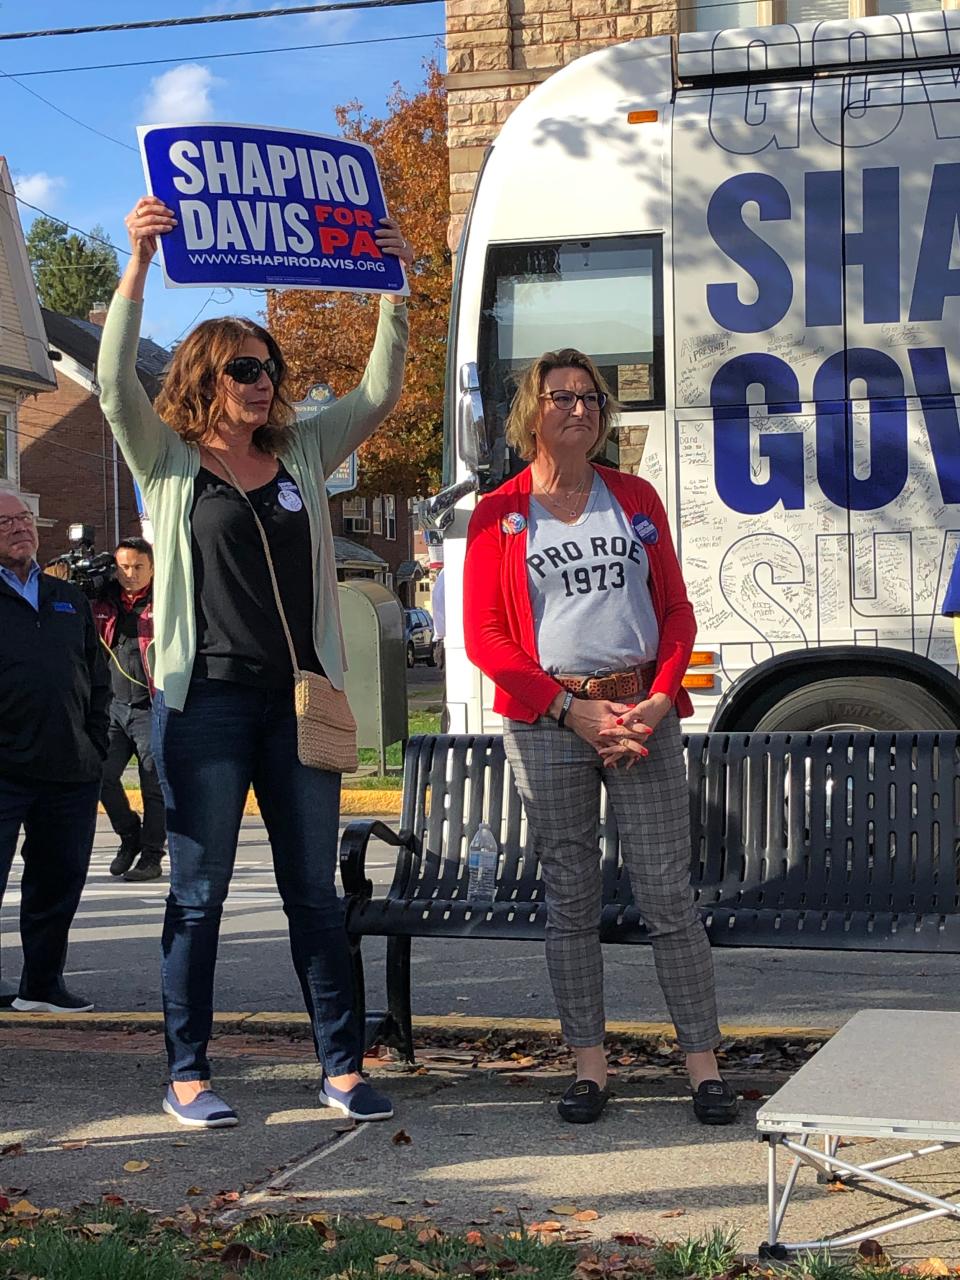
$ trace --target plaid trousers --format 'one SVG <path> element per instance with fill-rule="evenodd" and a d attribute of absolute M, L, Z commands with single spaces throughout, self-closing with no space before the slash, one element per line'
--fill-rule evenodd
<path fill-rule="evenodd" d="M 546 960 L 566 1042 L 574 1048 L 601 1044 L 604 1038 L 603 964 L 599 932 L 601 909 L 601 872 L 598 839 L 601 775 L 617 821 L 623 856 L 635 897 L 651 936 L 657 974 L 681 1047 L 686 1053 L 713 1049 L 720 1043 L 712 957 L 703 924 L 694 906 L 689 876 L 690 852 L 689 805 L 678 716 L 671 710 L 648 740 L 649 755 L 630 769 L 605 769 L 595 750 L 570 730 L 560 728 L 550 716 L 531 723 L 504 720 L 504 748 L 524 805 L 543 877 L 547 909 Z"/>

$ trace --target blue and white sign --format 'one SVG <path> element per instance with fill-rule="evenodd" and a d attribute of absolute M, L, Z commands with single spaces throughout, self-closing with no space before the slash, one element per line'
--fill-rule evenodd
<path fill-rule="evenodd" d="M 314 416 L 319 408 L 331 403 L 337 398 L 333 390 L 327 383 L 314 383 L 306 392 L 303 399 L 293 405 L 298 422 Z M 357 455 L 354 451 L 326 478 L 325 485 L 328 495 L 332 495 L 351 491 L 357 487 Z"/>
<path fill-rule="evenodd" d="M 148 190 L 175 211 L 179 225 L 160 240 L 160 258 L 168 287 L 233 287 L 310 288 L 341 291 L 409 293 L 402 262 L 394 255 L 381 253 L 374 237 L 387 208 L 372 150 L 366 144 L 325 135 L 261 126 L 210 123 L 137 127 Z"/>

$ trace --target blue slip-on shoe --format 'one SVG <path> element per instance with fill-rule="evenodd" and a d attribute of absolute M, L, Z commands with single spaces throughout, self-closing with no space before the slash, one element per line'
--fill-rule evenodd
<path fill-rule="evenodd" d="M 227 1103 L 214 1092 L 208 1089 L 199 1093 L 193 1101 L 186 1103 L 179 1101 L 172 1087 L 168 1087 L 162 1106 L 164 1112 L 171 1116 L 184 1126 L 209 1129 L 213 1128 L 232 1127 L 238 1125 L 238 1115 Z"/>
<path fill-rule="evenodd" d="M 353 1119 L 360 1121 L 386 1120 L 392 1117 L 394 1113 L 392 1104 L 388 1098 L 374 1089 L 367 1081 L 362 1081 L 348 1090 L 340 1090 L 334 1087 L 328 1079 L 324 1079 L 319 1095 L 321 1105 L 333 1108 Z"/>

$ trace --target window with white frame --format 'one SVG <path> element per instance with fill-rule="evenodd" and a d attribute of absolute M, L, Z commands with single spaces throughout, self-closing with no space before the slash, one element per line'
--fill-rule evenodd
<path fill-rule="evenodd" d="M 378 496 L 372 499 L 372 532 L 376 535 L 382 535 L 383 531 L 383 501 L 382 497 Z"/>
<path fill-rule="evenodd" d="M 366 515 L 366 499 L 363 497 L 356 497 L 344 498 L 342 508 L 343 516 L 348 519 L 363 519 Z"/>
<path fill-rule="evenodd" d="M 716 31 L 739 27 L 750 27 L 782 23 L 791 23 L 937 10 L 951 6 L 947 0 L 891 0 L 680 0 L 681 29 L 691 31 Z"/>
<path fill-rule="evenodd" d="M 383 495 L 382 501 L 383 505 L 384 530 L 385 536 L 389 540 L 396 540 L 397 535 L 396 526 L 396 499 L 394 495 Z"/>
<path fill-rule="evenodd" d="M 0 479 L 16 480 L 16 438 L 13 424 L 14 419 L 12 414 L 0 408 Z"/>

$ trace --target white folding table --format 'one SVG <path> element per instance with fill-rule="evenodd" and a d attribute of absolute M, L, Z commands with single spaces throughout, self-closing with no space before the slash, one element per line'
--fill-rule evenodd
<path fill-rule="evenodd" d="M 883 1009 L 857 1012 L 757 1113 L 759 1139 L 768 1143 L 768 1239 L 760 1248 L 761 1257 L 784 1259 L 794 1252 L 845 1247 L 940 1216 L 960 1219 L 960 1201 L 945 1201 L 880 1172 L 960 1143 L 960 1013 Z M 812 1166 L 821 1181 L 843 1180 L 865 1190 L 894 1195 L 908 1202 L 904 1215 L 893 1221 L 820 1239 L 789 1243 L 779 1237 L 801 1166 Z M 902 1142 L 908 1150 L 879 1160 L 863 1162 L 837 1156 L 841 1139 L 860 1137 Z M 779 1147 L 793 1157 L 782 1191 L 778 1182 L 777 1157 Z M 921 1212 L 908 1212 L 911 1203 L 924 1207 Z M 822 1138 L 822 1148 L 811 1143 Z"/>

